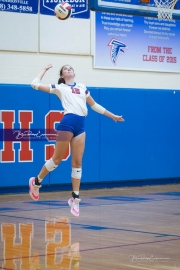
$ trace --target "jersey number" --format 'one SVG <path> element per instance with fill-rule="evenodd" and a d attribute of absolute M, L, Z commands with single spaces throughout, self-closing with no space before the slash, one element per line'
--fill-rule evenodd
<path fill-rule="evenodd" d="M 77 88 L 70 88 L 72 89 L 72 93 L 79 94 L 80 94 L 80 90 Z"/>

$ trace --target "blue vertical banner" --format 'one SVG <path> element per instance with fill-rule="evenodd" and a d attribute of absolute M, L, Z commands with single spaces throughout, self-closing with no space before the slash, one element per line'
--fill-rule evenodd
<path fill-rule="evenodd" d="M 166 21 L 168 20 L 160 20 L 156 18 L 112 13 L 96 12 L 95 15 L 95 44 L 94 67 L 97 68 L 105 68 L 131 70 L 144 70 L 151 71 L 174 72 L 180 72 L 180 52 L 179 48 L 180 40 L 180 21 L 176 20 Z"/>
<path fill-rule="evenodd" d="M 71 18 L 78 18 L 89 19 L 90 17 L 90 11 L 88 7 L 88 0 L 67 0 L 63 2 L 65 2 L 69 3 L 72 7 L 72 14 Z M 53 15 L 54 17 L 54 9 L 56 5 L 62 2 L 61 0 L 40 0 L 40 13 L 46 15 Z"/>
<path fill-rule="evenodd" d="M 38 12 L 38 0 L 0 0 L 0 11 L 16 12 L 20 13 L 24 13 L 37 14 Z"/>

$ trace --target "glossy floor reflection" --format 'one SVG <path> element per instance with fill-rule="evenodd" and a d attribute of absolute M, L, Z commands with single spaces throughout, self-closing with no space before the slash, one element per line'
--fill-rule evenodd
<path fill-rule="evenodd" d="M 162 270 L 180 269 L 180 185 L 168 185 L 161 186 L 126 188 L 82 191 L 81 196 L 82 202 L 80 206 L 80 217 L 75 217 L 71 215 L 67 201 L 71 192 L 54 192 L 41 194 L 40 201 L 36 202 L 32 201 L 28 194 L 8 195 L 0 195 L 0 219 L 1 227 L 0 250 L 0 269 L 7 270 L 44 270 L 48 269 L 53 270 L 57 269 L 68 270 L 110 270 L 114 270 L 118 269 L 127 270 L 145 269 Z"/>

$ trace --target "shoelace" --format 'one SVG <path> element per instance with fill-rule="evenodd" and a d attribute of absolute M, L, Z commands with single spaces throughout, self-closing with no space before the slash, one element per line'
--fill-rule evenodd
<path fill-rule="evenodd" d="M 39 185 L 35 185 L 33 186 L 34 192 L 37 196 L 39 193 L 39 188 L 41 188 L 41 185 L 37 186 Z"/>
<path fill-rule="evenodd" d="M 74 202 L 74 204 L 77 210 L 79 210 L 79 202 Z"/>

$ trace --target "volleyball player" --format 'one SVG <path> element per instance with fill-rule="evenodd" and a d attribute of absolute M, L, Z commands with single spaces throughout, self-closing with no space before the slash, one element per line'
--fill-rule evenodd
<path fill-rule="evenodd" d="M 53 67 L 51 64 L 46 66 L 32 82 L 31 85 L 34 89 L 57 95 L 61 102 L 64 109 L 64 116 L 57 128 L 57 136 L 55 148 L 53 156 L 46 162 L 37 176 L 38 177 L 31 177 L 29 181 L 29 192 L 32 199 L 37 201 L 39 198 L 39 188 L 41 187 L 41 183 L 44 177 L 50 172 L 57 168 L 64 156 L 70 144 L 72 157 L 72 163 L 71 161 L 72 169 L 71 173 L 72 181 L 72 197 L 67 201 L 71 209 L 71 213 L 75 216 L 79 216 L 79 204 L 80 200 L 79 195 L 80 182 L 82 174 L 82 160 L 85 144 L 85 119 L 87 115 L 87 110 L 86 101 L 93 110 L 99 113 L 111 118 L 115 121 L 125 122 L 122 116 L 116 115 L 107 110 L 96 102 L 91 96 L 90 93 L 84 84 L 74 82 L 75 74 L 73 68 L 68 65 L 63 66 L 60 71 L 60 77 L 57 84 L 51 84 L 47 85 L 40 83 L 46 71 Z"/>

